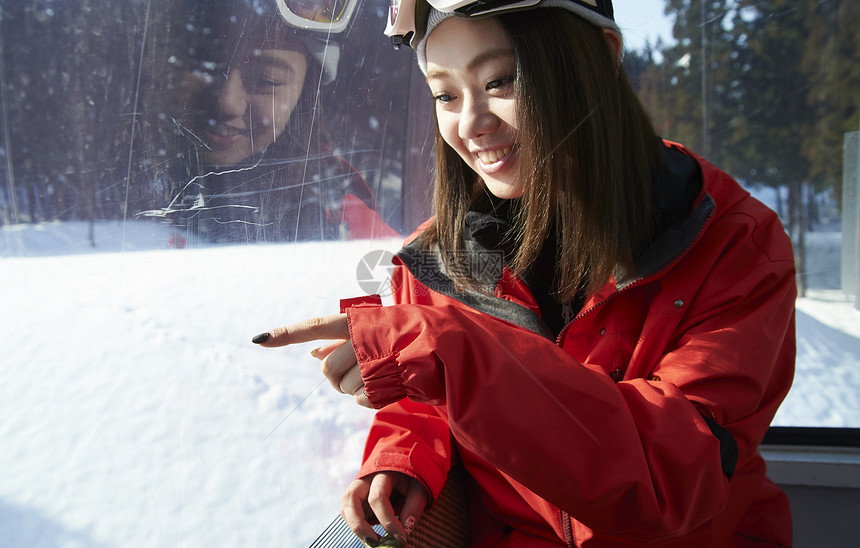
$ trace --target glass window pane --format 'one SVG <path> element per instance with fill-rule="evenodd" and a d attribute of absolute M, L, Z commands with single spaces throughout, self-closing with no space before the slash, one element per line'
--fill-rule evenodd
<path fill-rule="evenodd" d="M 431 214 L 432 102 L 411 50 L 395 51 L 383 35 L 389 2 L 363 0 L 342 29 L 319 24 L 327 10 L 283 14 L 274 0 L 32 0 L 0 0 L 0 275 L 3 366 L 0 370 L 0 516 L 0 537 L 22 546 L 178 544 L 217 546 L 307 546 L 338 513 L 340 494 L 356 472 L 371 414 L 327 386 L 307 343 L 267 352 L 249 343 L 255 333 L 338 310 L 340 298 L 386 292 L 391 252 Z M 777 426 L 860 426 L 860 197 L 860 69 L 860 9 L 853 2 L 713 2 L 702 12 L 701 3 L 676 0 L 614 0 L 626 45 L 624 64 L 663 137 L 684 143 L 739 179 L 749 191 L 779 213 L 795 244 L 801 294 L 797 304 L 797 370 L 795 384 L 775 419 Z"/>
<path fill-rule="evenodd" d="M 9 546 L 196 544 L 211 546 L 307 546 L 338 512 L 340 494 L 356 472 L 370 413 L 324 385 L 309 344 L 268 353 L 249 342 L 258 331 L 338 311 L 338 299 L 384 289 L 389 263 L 380 263 L 427 214 L 427 193 L 416 187 L 404 196 L 404 173 L 426 172 L 426 157 L 409 153 L 429 149 L 405 115 L 415 87 L 411 54 L 394 50 L 382 33 L 388 4 L 370 1 L 354 12 L 347 28 L 303 29 L 301 20 L 284 21 L 273 0 L 16 1 L 0 0 L 0 270 L 3 365 L 0 375 L 0 465 L 5 471 L 0 493 L 0 535 Z"/>

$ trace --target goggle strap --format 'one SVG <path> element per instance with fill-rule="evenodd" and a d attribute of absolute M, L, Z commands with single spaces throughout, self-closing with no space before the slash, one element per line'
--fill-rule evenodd
<path fill-rule="evenodd" d="M 542 0 L 503 0 L 488 2 L 476 1 L 460 8 L 454 10 L 455 13 L 465 16 L 470 17 L 489 15 L 498 11 L 512 11 L 537 5 Z"/>

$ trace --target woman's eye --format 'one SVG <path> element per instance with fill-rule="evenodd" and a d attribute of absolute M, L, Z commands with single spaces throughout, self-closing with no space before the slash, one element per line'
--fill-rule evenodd
<path fill-rule="evenodd" d="M 288 71 L 273 68 L 265 64 L 255 63 L 251 63 L 244 71 L 245 77 L 250 89 L 267 91 L 285 85 L 290 82 L 292 74 Z"/>
<path fill-rule="evenodd" d="M 513 76 L 504 76 L 506 77 L 496 78 L 489 81 L 486 86 L 487 90 L 507 89 L 512 85 L 514 80 Z"/>
<path fill-rule="evenodd" d="M 439 103 L 447 103 L 453 100 L 454 96 L 447 94 L 441 93 L 433 96 L 434 100 Z"/>
<path fill-rule="evenodd" d="M 277 89 L 284 85 L 284 82 L 262 78 L 254 78 L 247 82 L 247 89 L 249 93 L 260 94 L 267 94 L 272 93 Z"/>
<path fill-rule="evenodd" d="M 284 82 L 264 79 L 260 79 L 255 82 L 256 87 L 270 88 L 285 85 Z"/>

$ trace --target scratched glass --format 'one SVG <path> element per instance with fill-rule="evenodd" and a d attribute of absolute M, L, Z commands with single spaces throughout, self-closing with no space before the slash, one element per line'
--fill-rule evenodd
<path fill-rule="evenodd" d="M 261 353 L 247 341 L 260 330 L 338 311 L 338 299 L 362 295 L 365 287 L 384 287 L 392 266 L 378 263 L 431 214 L 433 103 L 408 47 L 396 51 L 384 36 L 389 0 L 364 0 L 360 3 L 260 0 L 33 0 L 0 0 L 0 319 L 3 362 L 0 372 L 0 536 L 14 546 L 132 546 L 152 544 L 224 546 L 308 546 L 338 511 L 340 494 L 356 472 L 371 414 L 326 387 L 308 346 Z M 796 382 L 774 422 L 780 426 L 860 427 L 860 314 L 857 310 L 860 135 L 858 56 L 856 3 L 797 3 L 766 18 L 771 3 L 727 2 L 706 12 L 684 0 L 615 0 L 615 11 L 626 40 L 625 66 L 663 137 L 683 142 L 725 168 L 782 218 L 794 241 L 802 293 L 797 306 L 798 352 Z M 495 270 L 500 257 L 486 257 L 477 268 Z"/>

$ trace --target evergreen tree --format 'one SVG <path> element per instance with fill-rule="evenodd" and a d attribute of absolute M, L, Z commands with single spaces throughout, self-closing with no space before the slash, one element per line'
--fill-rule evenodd
<path fill-rule="evenodd" d="M 805 138 L 812 133 L 816 122 L 813 109 L 808 108 L 813 84 L 803 60 L 815 46 L 808 41 L 811 4 L 803 0 L 667 0 L 666 13 L 675 17 L 674 34 L 679 43 L 663 52 L 668 64 L 665 70 L 670 74 L 670 84 L 666 94 L 672 115 L 670 130 L 678 131 L 679 137 L 736 177 L 749 184 L 766 184 L 777 188 L 788 187 L 788 221 L 795 243 L 799 271 L 803 272 L 804 238 L 802 191 L 811 171 L 810 156 L 805 149 Z"/>
<path fill-rule="evenodd" d="M 667 0 L 666 14 L 674 19 L 673 33 L 677 43 L 662 50 L 663 66 L 653 70 L 649 79 L 656 82 L 664 78 L 665 84 L 651 83 L 652 88 L 659 85 L 665 86 L 659 97 L 664 106 L 651 110 L 657 113 L 657 126 L 665 128 L 664 136 L 683 142 L 695 150 L 718 163 L 724 161 L 723 153 L 737 107 L 736 83 L 732 77 L 736 59 L 730 34 L 730 21 L 735 3 L 722 0 Z M 658 99 L 655 95 L 649 102 Z"/>
<path fill-rule="evenodd" d="M 807 99 L 812 118 L 811 128 L 803 135 L 803 151 L 809 163 L 808 179 L 819 188 L 832 187 L 836 189 L 835 196 L 841 199 L 844 133 L 860 129 L 860 44 L 860 4 L 855 0 L 832 0 L 825 2 L 818 0 L 806 0 L 807 18 L 805 47 L 801 61 L 803 69 L 811 83 Z"/>
<path fill-rule="evenodd" d="M 12 151 L 7 160 L 14 168 L 14 180 L 7 180 L 7 189 L 11 184 L 20 204 L 17 222 L 52 220 L 118 218 L 123 216 L 124 194 L 123 175 L 127 170 L 128 142 L 135 115 L 132 103 L 136 87 L 140 27 L 137 22 L 141 6 L 140 2 L 114 2 L 110 0 L 70 0 L 66 2 L 3 2 L 0 18 L 3 36 L 3 72 L 4 124 L 8 138 L 5 148 Z"/>
<path fill-rule="evenodd" d="M 806 44 L 805 27 L 808 16 L 804 3 L 796 0 L 741 0 L 733 21 L 732 36 L 738 61 L 739 114 L 734 121 L 734 131 L 728 144 L 736 161 L 733 166 L 736 175 L 752 183 L 762 182 L 772 186 L 786 185 L 796 190 L 798 184 L 807 180 L 810 168 L 803 146 L 804 137 L 809 133 L 814 122 L 812 113 L 806 104 L 812 83 L 803 70 L 802 62 Z"/>

